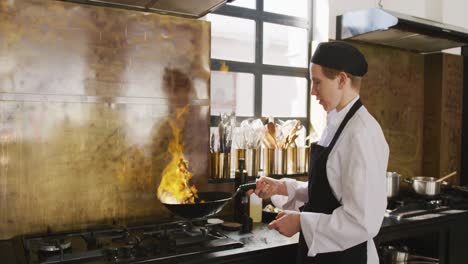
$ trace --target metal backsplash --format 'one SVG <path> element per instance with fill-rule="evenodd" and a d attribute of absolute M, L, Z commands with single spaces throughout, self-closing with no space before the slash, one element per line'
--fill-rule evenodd
<path fill-rule="evenodd" d="M 190 161 L 195 183 L 204 186 L 208 173 L 210 24 L 203 21 L 55 1 L 32 0 L 0 1 L 0 240 L 18 234 L 45 231 L 49 227 L 56 231 L 80 228 L 91 224 L 108 223 L 114 220 L 131 221 L 148 217 L 166 217 L 167 212 L 156 198 L 156 190 L 163 170 L 171 157 L 166 146 L 172 135 L 167 120 L 173 117 L 177 108 L 190 105 L 185 124 L 180 124 L 183 131 L 186 158 Z"/>

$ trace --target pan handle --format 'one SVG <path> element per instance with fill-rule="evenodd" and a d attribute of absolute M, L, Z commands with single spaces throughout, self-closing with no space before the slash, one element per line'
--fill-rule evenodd
<path fill-rule="evenodd" d="M 445 187 L 449 186 L 449 183 L 446 181 L 440 181 L 442 182 L 438 182 Z"/>
<path fill-rule="evenodd" d="M 453 188 L 460 191 L 468 193 L 468 187 L 464 186 L 452 185 L 452 189 Z"/>
<path fill-rule="evenodd" d="M 410 184 L 413 184 L 414 180 L 406 179 L 408 178 L 403 178 L 403 182 Z"/>
<path fill-rule="evenodd" d="M 241 191 L 246 192 L 249 190 L 253 189 L 254 191 L 256 188 L 256 182 L 252 182 L 254 183 L 248 183 L 239 185 L 239 187 L 238 187 Z"/>
<path fill-rule="evenodd" d="M 257 188 L 256 187 L 256 182 L 252 183 L 248 183 L 239 185 L 237 189 L 233 194 L 231 197 L 232 200 L 238 193 L 243 192 L 245 193 L 246 192 L 249 190 Z"/>

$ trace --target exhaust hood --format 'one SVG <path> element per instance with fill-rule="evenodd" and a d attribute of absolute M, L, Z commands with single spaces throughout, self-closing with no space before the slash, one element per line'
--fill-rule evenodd
<path fill-rule="evenodd" d="M 462 28 L 430 20 L 402 14 L 377 8 L 370 9 L 346 13 L 337 17 L 337 34 L 336 38 L 339 40 L 355 40 L 375 44 L 390 46 L 422 53 L 428 53 L 456 47 L 468 45 L 468 31 Z"/>
<path fill-rule="evenodd" d="M 198 18 L 203 16 L 210 12 L 211 12 L 218 8 L 227 2 L 231 2 L 234 0 L 61 0 L 63 1 L 111 7 L 127 9 L 148 12 L 155 12 L 165 14 L 187 17 L 194 18 Z"/>

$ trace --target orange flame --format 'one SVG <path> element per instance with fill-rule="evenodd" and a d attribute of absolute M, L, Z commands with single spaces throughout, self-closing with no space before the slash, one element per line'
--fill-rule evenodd
<path fill-rule="evenodd" d="M 160 201 L 167 204 L 180 204 L 195 203 L 195 198 L 198 198 L 197 191 L 195 185 L 189 185 L 189 182 L 192 177 L 192 173 L 188 169 L 188 161 L 185 160 L 183 154 L 183 146 L 181 142 L 181 129 L 178 125 L 182 125 L 184 121 L 183 116 L 188 110 L 188 106 L 176 110 L 176 118 L 169 121 L 174 138 L 169 142 L 169 151 L 172 156 L 172 160 L 163 171 L 162 179 L 157 191 L 157 195 Z"/>

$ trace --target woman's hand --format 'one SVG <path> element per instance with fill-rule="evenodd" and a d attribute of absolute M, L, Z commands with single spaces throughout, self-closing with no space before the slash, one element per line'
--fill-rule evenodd
<path fill-rule="evenodd" d="M 300 231 L 300 213 L 295 211 L 284 211 L 280 213 L 279 213 L 275 220 L 271 222 L 268 226 L 269 229 L 274 229 L 278 231 L 280 233 L 285 236 L 290 237 L 294 235 L 298 232 Z"/>
<path fill-rule="evenodd" d="M 284 181 L 271 178 L 267 177 L 262 177 L 256 182 L 256 186 L 255 193 L 256 195 L 263 199 L 267 199 L 271 197 L 273 195 L 288 195 L 286 186 L 284 182 Z M 250 191 L 246 194 L 250 194 L 249 195 L 254 191 Z"/>

